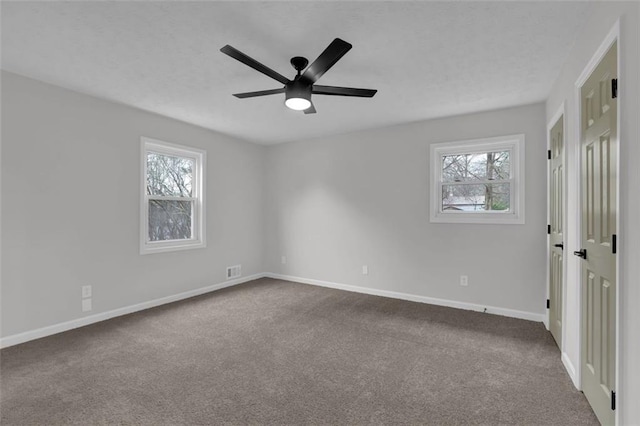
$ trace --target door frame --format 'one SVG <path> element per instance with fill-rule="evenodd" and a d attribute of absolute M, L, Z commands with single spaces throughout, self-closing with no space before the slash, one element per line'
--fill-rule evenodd
<path fill-rule="evenodd" d="M 559 108 L 547 124 L 547 153 L 551 148 L 551 130 L 560 118 L 563 117 L 563 145 L 564 145 L 562 157 L 563 165 L 563 214 L 562 219 L 563 235 L 563 239 L 567 241 L 568 211 L 568 200 L 567 164 L 568 158 L 567 153 L 568 149 L 567 126 L 568 128 L 567 111 L 567 104 L 564 99 Z M 566 250 L 563 255 L 564 259 L 562 271 L 563 286 L 562 293 L 562 326 L 560 351 L 563 356 L 564 351 L 566 328 L 567 266 L 566 256 L 570 251 Z M 546 261 L 546 287 L 547 301 L 550 297 L 550 288 L 551 284 L 550 275 L 550 261 L 551 252 L 549 244 L 550 236 L 551 235 L 547 234 Z M 551 201 L 551 181 L 550 179 L 551 163 L 548 159 L 547 164 L 547 224 L 551 223 L 550 211 L 549 208 Z M 550 310 L 547 308 L 544 320 L 545 327 L 550 331 Z"/>
<path fill-rule="evenodd" d="M 620 19 L 617 19 L 613 26 L 589 61 L 576 81 L 574 89 L 574 103 L 575 111 L 573 147 L 576 167 L 572 176 L 575 180 L 577 191 L 572 196 L 577 201 L 576 205 L 579 206 L 574 215 L 576 233 L 572 236 L 570 249 L 567 253 L 580 249 L 582 236 L 581 199 L 583 186 L 581 180 L 582 160 L 581 156 L 582 118 L 581 91 L 582 87 L 613 44 L 617 42 L 617 71 L 619 80 L 624 81 L 620 58 L 621 47 L 620 34 Z M 582 390 L 582 310 L 583 282 L 581 262 L 576 259 L 573 263 L 575 274 L 578 279 L 577 293 L 578 319 L 578 361 L 575 366 L 577 387 Z M 615 392 L 618 393 L 620 381 L 620 293 L 621 282 L 620 267 L 620 257 L 616 255 L 616 345 Z M 621 136 L 618 130 L 618 147 L 616 157 L 618 177 L 616 191 L 616 231 L 619 238 L 624 235 L 620 218 L 620 178 L 622 174 L 620 170 Z M 622 104 L 621 99 L 622 93 L 619 89 L 618 96 L 616 127 L 620 129 Z M 618 403 L 615 412 L 615 423 L 620 424 L 620 408 Z"/>

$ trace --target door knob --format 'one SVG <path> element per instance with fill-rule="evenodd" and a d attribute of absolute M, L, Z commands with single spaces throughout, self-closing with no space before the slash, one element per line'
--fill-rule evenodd
<path fill-rule="evenodd" d="M 560 244 L 554 244 L 554 247 L 557 247 L 561 249 L 562 251 L 563 249 L 563 243 L 558 243 Z"/>
<path fill-rule="evenodd" d="M 587 258 L 587 251 L 586 249 L 582 249 L 578 251 L 574 251 L 573 254 L 586 260 Z"/>

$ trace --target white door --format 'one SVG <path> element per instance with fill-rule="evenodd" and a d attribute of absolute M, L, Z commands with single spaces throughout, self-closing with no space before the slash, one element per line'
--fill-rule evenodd
<path fill-rule="evenodd" d="M 549 241 L 549 269 L 550 273 L 549 280 L 549 325 L 550 331 L 559 347 L 562 348 L 562 323 L 564 259 L 563 254 L 564 245 L 563 241 L 564 195 L 563 191 L 564 185 L 564 137 L 563 130 L 564 118 L 561 116 L 551 129 L 549 137 L 550 142 L 549 159 L 550 163 L 549 172 L 549 215 L 550 219 L 549 232 L 550 236 Z"/>
<path fill-rule="evenodd" d="M 615 424 L 614 405 L 616 349 L 616 237 L 617 151 L 618 147 L 617 126 L 617 101 L 613 96 L 612 80 L 617 81 L 617 44 L 614 44 L 581 88 L 581 189 L 581 250 L 573 254 L 583 257 L 581 270 L 582 290 L 582 351 L 582 389 L 602 424 Z"/>

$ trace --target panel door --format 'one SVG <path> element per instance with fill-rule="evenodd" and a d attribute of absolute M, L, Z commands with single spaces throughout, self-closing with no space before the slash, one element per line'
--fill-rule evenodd
<path fill-rule="evenodd" d="M 563 277 L 564 277 L 563 236 L 564 202 L 564 136 L 563 132 L 564 124 L 564 117 L 560 117 L 550 131 L 550 154 L 549 198 L 550 234 L 549 242 L 550 246 L 549 269 L 550 273 L 549 282 L 549 323 L 550 331 L 559 347 L 562 348 Z"/>
<path fill-rule="evenodd" d="M 614 424 L 615 418 L 612 408 L 612 392 L 615 388 L 616 338 L 616 296 L 617 286 L 614 248 L 616 229 L 617 159 L 618 140 L 616 127 L 617 101 L 612 98 L 612 79 L 617 78 L 617 45 L 614 44 L 591 75 L 581 90 L 582 129 L 581 134 L 581 178 L 582 182 L 581 207 L 581 235 L 582 249 L 586 249 L 586 259 L 582 259 L 582 326 L 582 385 L 584 393 L 602 424 Z"/>

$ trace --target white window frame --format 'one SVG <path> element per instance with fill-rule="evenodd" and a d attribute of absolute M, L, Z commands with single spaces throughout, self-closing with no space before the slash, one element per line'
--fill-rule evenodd
<path fill-rule="evenodd" d="M 525 224 L 525 218 L 525 138 L 524 133 L 506 136 L 431 144 L 430 149 L 431 178 L 430 193 L 430 222 L 437 223 L 504 224 Z M 505 181 L 510 183 L 510 210 L 506 212 L 502 211 L 443 211 L 442 206 L 442 160 L 443 156 L 455 154 L 468 154 L 493 152 L 510 151 L 511 180 Z M 487 183 L 479 180 L 480 184 Z M 495 183 L 497 181 L 486 181 Z"/>
<path fill-rule="evenodd" d="M 206 154 L 204 150 L 166 142 L 146 137 L 141 137 L 141 180 L 140 213 L 140 255 L 200 248 L 206 247 L 205 216 L 205 176 Z M 154 197 L 147 194 L 147 156 L 149 152 L 167 155 L 190 158 L 194 160 L 194 165 L 192 187 L 192 197 L 162 197 L 163 200 L 171 199 L 189 201 L 193 201 L 192 219 L 191 223 L 192 231 L 190 239 L 155 241 L 149 241 L 148 221 L 149 201 Z"/>

